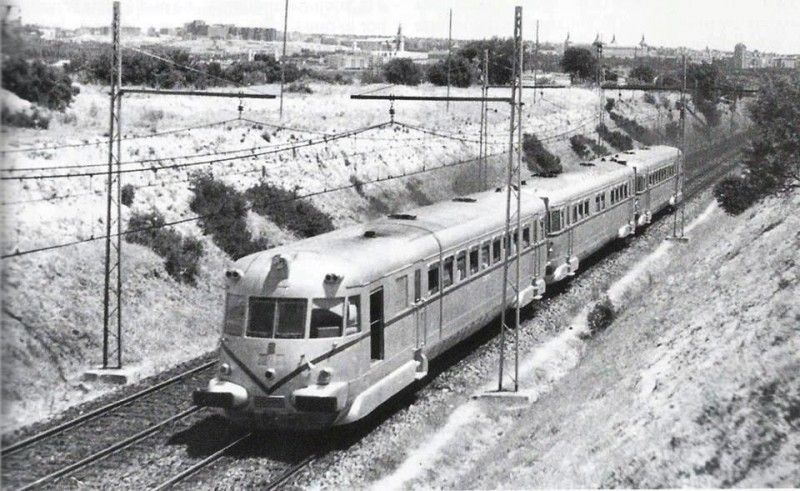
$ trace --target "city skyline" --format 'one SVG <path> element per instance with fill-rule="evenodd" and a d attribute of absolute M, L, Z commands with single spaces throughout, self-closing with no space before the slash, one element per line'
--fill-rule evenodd
<path fill-rule="evenodd" d="M 523 32 L 526 39 L 534 39 L 536 20 L 540 23 L 540 41 L 561 42 L 569 34 L 573 42 L 591 42 L 598 33 L 606 43 L 614 37 L 619 45 L 637 45 L 643 34 L 650 45 L 731 51 L 738 42 L 744 43 L 749 49 L 791 55 L 800 52 L 800 35 L 792 24 L 800 15 L 800 2 L 788 0 L 768 0 L 760 3 L 713 0 L 654 0 L 643 6 L 634 0 L 561 0 L 544 5 L 516 0 L 410 0 L 403 2 L 376 0 L 289 0 L 289 31 L 341 35 L 392 35 L 401 23 L 407 36 L 447 38 L 449 8 L 453 10 L 453 38 L 458 39 L 477 39 L 495 36 L 507 37 L 511 34 L 514 5 L 523 5 Z M 155 0 L 126 1 L 122 0 L 122 25 L 146 28 L 178 27 L 199 18 L 210 24 L 232 24 L 251 27 L 270 27 L 283 30 L 284 0 L 228 0 L 221 2 L 206 0 L 161 3 Z M 110 24 L 112 0 L 78 0 L 67 3 L 55 0 L 4 0 L 3 3 L 19 6 L 22 23 L 69 28 Z"/>

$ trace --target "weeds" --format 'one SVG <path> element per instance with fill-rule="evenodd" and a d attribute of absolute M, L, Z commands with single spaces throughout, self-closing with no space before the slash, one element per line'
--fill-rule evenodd
<path fill-rule="evenodd" d="M 630 136 L 626 135 L 623 133 L 616 131 L 609 130 L 607 126 L 603 124 L 599 124 L 596 129 L 601 138 L 618 150 L 623 151 L 633 149 L 633 141 Z"/>
<path fill-rule="evenodd" d="M 534 134 L 526 133 L 523 136 L 523 159 L 526 163 L 530 171 L 538 174 L 549 175 L 556 175 L 561 173 L 563 169 L 559 160 L 561 159 L 549 152 Z"/>
<path fill-rule="evenodd" d="M 615 310 L 613 304 L 609 298 L 606 296 L 597 302 L 587 316 L 587 324 L 592 335 L 605 329 L 613 322 L 615 315 Z"/>

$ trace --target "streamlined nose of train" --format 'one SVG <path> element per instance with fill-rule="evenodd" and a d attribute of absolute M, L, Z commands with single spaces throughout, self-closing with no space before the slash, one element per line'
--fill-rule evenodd
<path fill-rule="evenodd" d="M 228 381 L 224 381 L 217 378 L 213 378 L 205 389 L 199 389 L 194 392 L 192 398 L 195 405 L 203 407 L 217 407 L 227 409 L 231 409 L 245 405 L 248 400 L 248 394 L 245 388 L 237 384 Z"/>

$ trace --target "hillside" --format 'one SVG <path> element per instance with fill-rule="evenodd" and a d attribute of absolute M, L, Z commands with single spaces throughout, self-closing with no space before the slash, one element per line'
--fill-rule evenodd
<path fill-rule="evenodd" d="M 580 315 L 569 328 L 525 356 L 522 389 L 535 402 L 524 405 L 472 401 L 450 410 L 450 417 L 437 433 L 430 434 L 406 455 L 401 466 L 374 486 L 489 489 L 548 488 L 639 488 L 800 487 L 800 339 L 800 266 L 796 262 L 800 241 L 800 193 L 768 199 L 740 217 L 731 218 L 711 203 L 691 227 L 689 244 L 663 243 L 607 291 L 618 309 L 618 317 L 607 330 L 587 339 Z"/>
<path fill-rule="evenodd" d="M 196 172 L 206 172 L 241 192 L 263 181 L 298 194 L 319 193 L 307 201 L 331 217 L 335 226 L 343 226 L 387 212 L 409 208 L 477 190 L 476 165 L 479 105 L 453 103 L 448 113 L 441 104 L 396 102 L 396 123 L 345 137 L 347 131 L 389 122 L 388 102 L 351 101 L 349 94 L 376 91 L 382 87 L 311 84 L 312 94 L 289 93 L 285 102 L 285 119 L 278 121 L 276 101 L 245 101 L 241 120 L 237 111 L 238 100 L 127 95 L 123 107 L 123 161 L 127 162 L 123 182 L 136 188 L 132 205 L 123 207 L 123 225 L 133 214 L 157 210 L 169 221 L 189 220 L 171 228 L 186 236 L 199 238 L 204 250 L 195 286 L 177 282 L 166 273 L 163 259 L 145 246 L 123 243 L 124 362 L 144 377 L 215 348 L 222 311 L 222 274 L 230 259 L 198 226 L 188 205 L 193 196 L 189 181 Z M 4 176 L 33 176 L 37 179 L 3 181 L 4 255 L 86 239 L 86 243 L 4 259 L 2 269 L 2 408 L 4 431 L 41 418 L 110 389 L 81 382 L 81 373 L 100 363 L 102 350 L 103 240 L 90 240 L 105 234 L 105 165 L 108 98 L 103 87 L 83 86 L 72 107 L 64 114 L 54 114 L 49 130 L 4 129 L 5 153 Z M 525 131 L 534 132 L 569 170 L 581 159 L 570 149 L 569 137 L 580 133 L 593 140 L 599 102 L 596 92 L 577 88 L 551 92 L 524 107 Z M 664 109 L 675 101 L 664 97 L 659 108 L 634 92 L 617 101 L 618 112 L 649 127 L 677 120 L 677 112 Z M 499 154 L 490 161 L 489 185 L 500 181 L 505 164 L 507 108 L 498 105 L 489 111 L 490 154 Z M 274 245 L 297 239 L 296 234 L 251 211 L 247 217 L 250 232 Z M 444 88 L 393 88 L 396 94 L 444 94 Z M 712 137 L 696 122 L 690 126 L 691 143 L 702 143 Z M 726 114 L 734 127 L 745 123 L 740 113 Z M 53 174 L 81 172 L 81 177 L 54 179 Z M 274 86 L 255 88 L 263 92 L 278 92 Z M 453 90 L 454 95 L 475 93 L 468 90 Z M 403 175 L 423 171 L 411 178 Z"/>

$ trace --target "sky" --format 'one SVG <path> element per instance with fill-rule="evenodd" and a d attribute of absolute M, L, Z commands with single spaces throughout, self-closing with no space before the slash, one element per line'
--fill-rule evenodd
<path fill-rule="evenodd" d="M 620 45 L 638 44 L 643 34 L 649 45 L 702 49 L 706 47 L 732 51 L 736 43 L 742 42 L 751 50 L 800 55 L 800 0 L 547 0 L 289 0 L 289 30 L 310 33 L 393 35 L 401 23 L 405 36 L 446 38 L 448 34 L 448 12 L 453 9 L 453 39 L 477 39 L 495 36 L 508 37 L 513 35 L 514 6 L 523 6 L 523 38 L 534 39 L 536 20 L 540 20 L 539 37 L 541 41 L 562 42 L 569 31 L 572 42 L 592 42 L 598 33 L 606 43 L 614 36 Z M 282 31 L 285 0 L 121 0 L 122 25 L 144 27 L 177 27 L 196 18 L 211 24 L 220 23 L 251 27 L 273 27 Z M 72 28 L 111 24 L 112 0 L 0 0 L 4 4 L 16 4 L 20 9 L 23 23 Z"/>

